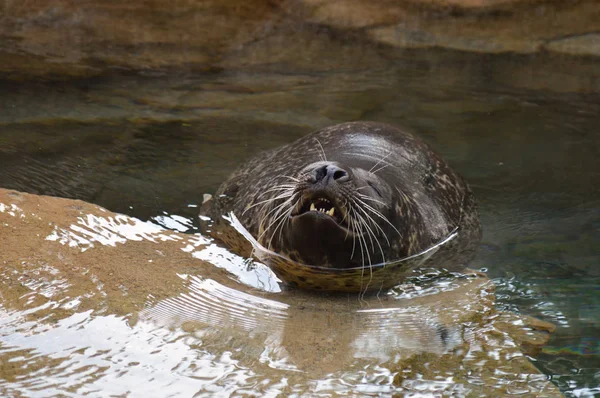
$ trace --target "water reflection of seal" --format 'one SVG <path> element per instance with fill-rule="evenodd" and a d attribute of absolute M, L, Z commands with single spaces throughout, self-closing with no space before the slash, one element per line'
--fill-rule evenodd
<path fill-rule="evenodd" d="M 352 122 L 329 127 L 306 136 L 292 143 L 259 155 L 238 169 L 219 189 L 215 196 L 213 212 L 223 214 L 233 211 L 245 228 L 265 247 L 299 263 L 336 268 L 347 268 L 367 266 L 407 257 L 421 252 L 442 240 L 456 230 L 459 237 L 444 247 L 438 265 L 453 269 L 462 268 L 472 257 L 480 237 L 479 220 L 473 195 L 464 180 L 423 142 L 411 134 L 390 125 L 370 122 Z"/>

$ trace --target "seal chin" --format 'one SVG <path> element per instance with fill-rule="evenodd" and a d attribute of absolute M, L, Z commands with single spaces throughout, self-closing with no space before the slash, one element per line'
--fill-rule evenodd
<path fill-rule="evenodd" d="M 339 268 L 345 268 L 349 266 L 353 238 L 347 229 L 339 224 L 335 217 L 335 210 L 333 217 L 327 214 L 327 211 L 316 210 L 308 211 L 292 217 L 291 222 L 285 233 L 286 245 L 290 252 L 295 252 L 298 261 L 305 264 Z"/>

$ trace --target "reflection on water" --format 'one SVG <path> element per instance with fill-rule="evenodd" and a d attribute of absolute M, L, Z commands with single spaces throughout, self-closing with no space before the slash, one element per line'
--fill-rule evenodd
<path fill-rule="evenodd" d="M 38 237 L 24 243 L 21 236 L 3 234 L 5 266 L 0 271 L 2 298 L 0 328 L 1 390 L 4 395 L 48 396 L 94 394 L 145 396 L 159 390 L 164 395 L 236 395 L 246 391 L 254 395 L 301 394 L 376 394 L 396 392 L 450 391 L 466 393 L 495 390 L 506 391 L 516 382 L 526 394 L 553 388 L 523 355 L 527 343 L 538 346 L 547 340 L 547 326 L 534 326 L 521 317 L 493 310 L 494 293 L 489 279 L 475 275 L 463 277 L 448 276 L 436 282 L 422 277 L 401 284 L 396 292 L 363 298 L 353 294 L 319 296 L 299 290 L 281 291 L 274 275 L 265 268 L 229 254 L 199 234 L 183 234 L 86 204 L 0 191 L 0 220 L 4 228 Z M 519 330 L 537 337 L 519 337 Z M 493 375 L 502 368 L 502 376 Z"/>
<path fill-rule="evenodd" d="M 340 292 L 357 292 L 364 296 L 367 292 L 388 290 L 396 285 L 398 280 L 402 280 L 411 275 L 415 269 L 431 267 L 443 267 L 440 263 L 435 264 L 436 258 L 443 258 L 443 254 L 435 257 L 435 253 L 442 252 L 459 234 L 457 227 L 441 240 L 421 252 L 402 258 L 371 265 L 367 268 L 363 267 L 358 267 L 338 269 L 299 263 L 266 248 L 257 241 L 238 219 L 234 213 L 222 215 L 220 222 L 208 221 L 203 229 L 225 245 L 242 253 L 251 256 L 269 267 L 282 281 L 291 286 L 312 290 Z M 208 217 L 200 215 L 201 219 Z"/>
<path fill-rule="evenodd" d="M 118 77 L 57 85 L 42 83 L 16 85 L 2 93 L 6 106 L 0 116 L 0 187 L 86 200 L 152 223 L 87 209 L 62 225 L 48 211 L 61 208 L 41 201 L 39 209 L 29 208 L 12 198 L 0 200 L 2 253 L 0 273 L 0 395 L 51 396 L 108 393 L 143 397 L 155 391 L 181 396 L 309 394 L 388 394 L 394 392 L 452 392 L 458 395 L 495 388 L 510 392 L 553 395 L 544 375 L 528 367 L 528 357 L 568 396 L 590 396 L 600 390 L 600 312 L 599 273 L 600 211 L 598 126 L 599 98 L 595 94 L 553 93 L 511 86 L 473 67 L 453 78 L 422 60 L 382 71 L 288 75 L 234 73 L 158 78 Z M 496 286 L 496 304 L 500 310 L 531 315 L 558 326 L 544 349 L 505 331 L 509 324 L 530 333 L 531 326 L 493 311 L 485 288 L 474 279 L 438 278 L 433 281 L 413 280 L 379 296 L 359 300 L 356 295 L 321 296 L 281 289 L 276 277 L 263 265 L 236 255 L 199 234 L 196 216 L 204 192 L 212 192 L 237 165 L 258 151 L 290 141 L 320 126 L 356 119 L 391 122 L 415 128 L 467 178 L 479 199 L 484 239 L 473 268 L 487 268 Z M 16 250 L 19 246 L 43 229 L 46 233 L 29 246 Z M 543 330 L 534 330 L 532 340 L 544 338 Z"/>

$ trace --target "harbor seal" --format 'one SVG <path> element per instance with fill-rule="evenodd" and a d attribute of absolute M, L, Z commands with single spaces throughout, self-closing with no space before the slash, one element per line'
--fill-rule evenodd
<path fill-rule="evenodd" d="M 232 212 L 261 246 L 295 263 L 330 269 L 362 269 L 418 255 L 452 235 L 454 239 L 437 252 L 435 266 L 453 270 L 462 269 L 472 257 L 479 242 L 481 233 L 475 198 L 465 181 L 439 156 L 420 139 L 405 130 L 387 124 L 371 122 L 350 122 L 326 128 L 303 137 L 294 142 L 258 155 L 235 171 L 220 187 L 211 202 L 211 214 L 213 218 Z"/>

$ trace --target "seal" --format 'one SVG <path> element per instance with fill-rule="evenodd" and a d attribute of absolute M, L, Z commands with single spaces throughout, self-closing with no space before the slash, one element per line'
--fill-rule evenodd
<path fill-rule="evenodd" d="M 235 171 L 219 188 L 212 201 L 211 214 L 213 218 L 232 212 L 261 246 L 295 263 L 334 269 L 362 269 L 418 255 L 452 235 L 454 239 L 437 252 L 435 266 L 453 270 L 463 269 L 473 256 L 480 240 L 481 232 L 475 198 L 465 181 L 439 156 L 421 140 L 407 131 L 387 124 L 371 122 L 352 122 L 332 126 L 305 136 L 294 142 L 258 155 Z"/>

